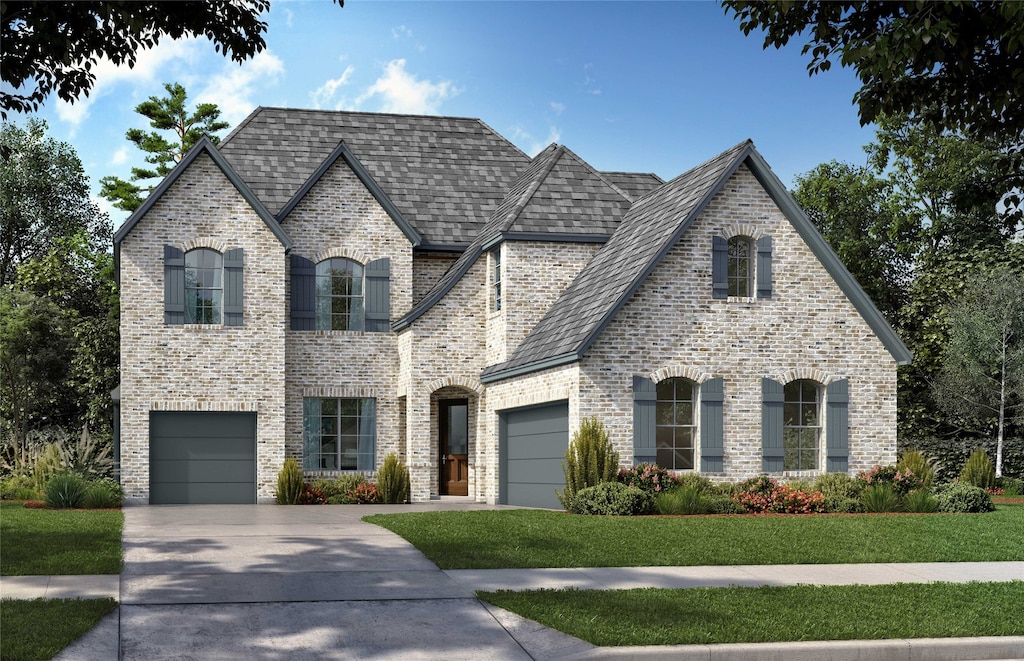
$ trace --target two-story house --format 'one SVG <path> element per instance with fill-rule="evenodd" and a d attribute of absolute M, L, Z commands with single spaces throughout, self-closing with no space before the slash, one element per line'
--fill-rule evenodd
<path fill-rule="evenodd" d="M 598 172 L 567 148 L 553 144 L 532 159 L 477 119 L 258 108 L 219 145 L 199 143 L 115 234 L 121 299 L 120 461 L 126 497 L 139 502 L 260 502 L 272 499 L 284 458 L 298 457 L 308 475 L 373 470 L 393 451 L 409 464 L 414 502 L 444 496 L 491 502 L 555 507 L 569 435 L 586 416 L 602 419 L 625 464 L 651 460 L 675 471 L 696 470 L 718 479 L 740 479 L 757 474 L 812 476 L 824 471 L 852 472 L 896 459 L 896 367 L 912 359 L 906 348 L 812 225 L 750 142 L 735 146 L 668 182 L 652 174 Z"/>

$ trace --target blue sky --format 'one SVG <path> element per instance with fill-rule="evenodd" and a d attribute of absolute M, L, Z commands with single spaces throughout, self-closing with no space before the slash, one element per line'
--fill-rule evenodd
<path fill-rule="evenodd" d="M 712 2 L 389 2 L 348 0 L 343 10 L 322 0 L 274 1 L 268 16 L 267 50 L 240 66 L 218 54 L 207 40 L 166 41 L 142 55 L 135 70 L 100 63 L 93 95 L 73 106 L 50 98 L 39 114 L 49 121 L 52 136 L 75 146 L 94 185 L 104 175 L 128 176 L 130 167 L 142 163 L 142 155 L 123 138 L 129 128 L 146 124 L 133 108 L 151 95 L 163 96 L 163 82 L 182 82 L 193 101 L 215 101 L 233 127 L 258 105 L 429 114 L 478 117 L 531 155 L 552 142 L 563 143 L 598 169 L 653 172 L 668 179 L 749 137 L 785 183 L 819 163 L 834 159 L 864 163 L 863 145 L 871 141 L 873 130 L 860 127 L 852 97 L 859 86 L 851 71 L 838 69 L 809 78 L 798 42 L 781 51 L 762 51 L 760 35 L 744 36 L 737 21 Z M 112 210 L 115 227 L 126 214 Z"/>

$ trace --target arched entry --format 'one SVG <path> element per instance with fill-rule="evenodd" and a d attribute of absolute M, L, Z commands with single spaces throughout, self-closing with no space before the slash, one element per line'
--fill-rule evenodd
<path fill-rule="evenodd" d="M 432 492 L 440 496 L 475 496 L 472 473 L 475 469 L 477 412 L 479 397 L 477 391 L 458 385 L 443 385 L 431 393 L 431 443 L 436 468 L 432 481 Z"/>

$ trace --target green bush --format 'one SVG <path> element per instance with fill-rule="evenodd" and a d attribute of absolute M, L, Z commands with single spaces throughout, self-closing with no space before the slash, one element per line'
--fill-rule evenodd
<path fill-rule="evenodd" d="M 364 475 L 360 473 L 349 473 L 332 478 L 318 478 L 310 484 L 320 491 L 324 496 L 328 504 L 351 504 L 355 502 L 351 499 L 347 495 L 359 485 L 367 481 Z"/>
<path fill-rule="evenodd" d="M 407 466 L 392 452 L 385 457 L 382 465 L 378 472 L 377 487 L 383 502 L 387 504 L 404 503 L 409 499 L 410 477 Z"/>
<path fill-rule="evenodd" d="M 83 495 L 81 507 L 89 509 L 108 509 L 120 507 L 123 499 L 123 488 L 116 482 L 111 479 L 102 479 L 89 482 Z"/>
<path fill-rule="evenodd" d="M 992 511 L 995 509 L 991 497 L 983 488 L 961 482 L 956 482 L 937 487 L 935 495 L 938 503 L 938 510 L 942 512 L 961 513 L 979 513 Z"/>
<path fill-rule="evenodd" d="M 641 463 L 636 466 L 621 469 L 618 474 L 618 481 L 628 485 L 637 487 L 655 496 L 660 493 L 672 490 L 677 485 L 677 479 L 668 470 L 653 463 Z"/>
<path fill-rule="evenodd" d="M 897 469 L 904 472 L 909 471 L 919 478 L 923 487 L 926 489 L 932 488 L 935 479 L 937 463 L 934 458 L 929 459 L 920 450 L 905 450 L 901 456 L 897 464 Z"/>
<path fill-rule="evenodd" d="M 603 482 L 612 482 L 616 479 L 619 467 L 619 455 L 612 446 L 603 423 L 593 417 L 582 420 L 578 431 L 574 433 L 562 465 L 567 487 L 556 494 L 565 509 L 570 509 L 568 504 L 577 493 L 584 488 L 591 487 Z"/>
<path fill-rule="evenodd" d="M 710 514 L 742 514 L 747 511 L 733 499 L 731 495 L 722 495 L 713 493 L 704 496 Z"/>
<path fill-rule="evenodd" d="M 774 504 L 779 485 L 775 479 L 763 475 L 747 479 L 740 483 L 733 497 L 734 501 L 743 507 L 746 511 L 754 513 L 769 512 Z"/>
<path fill-rule="evenodd" d="M 983 447 L 991 458 L 996 455 L 996 438 L 947 438 L 918 439 L 907 443 L 906 447 L 921 450 L 926 456 L 935 458 L 942 471 L 937 473 L 936 480 L 947 481 L 955 479 L 961 472 L 972 450 L 978 447 Z M 1024 479 L 1024 436 L 1018 436 L 1004 439 L 1002 475 Z"/>
<path fill-rule="evenodd" d="M 688 487 L 694 487 L 705 494 L 716 493 L 716 486 L 709 478 L 697 472 L 687 472 L 675 476 L 675 483 L 677 488 Z"/>
<path fill-rule="evenodd" d="M 277 484 L 276 502 L 280 504 L 293 505 L 299 504 L 304 491 L 304 484 L 303 471 L 294 457 L 288 457 L 278 475 Z"/>
<path fill-rule="evenodd" d="M 707 514 L 711 512 L 710 504 L 699 485 L 691 484 L 685 486 L 681 486 L 669 492 L 660 493 L 656 497 L 656 508 L 659 513 L 665 515 L 688 515 Z"/>
<path fill-rule="evenodd" d="M 1015 497 L 1024 496 L 1024 480 L 1017 478 L 1005 476 L 997 479 L 997 486 L 1004 489 L 1004 496 Z"/>
<path fill-rule="evenodd" d="M 596 485 L 582 488 L 566 501 L 566 509 L 575 514 L 602 515 L 616 515 L 625 516 L 649 514 L 653 511 L 654 503 L 653 497 L 641 489 L 617 482 L 602 482 Z"/>
<path fill-rule="evenodd" d="M 111 437 L 91 434 L 87 423 L 77 441 L 73 443 L 66 439 L 56 444 L 60 454 L 62 466 L 68 471 L 76 473 L 89 480 L 101 479 L 110 475 L 113 468 L 112 451 L 113 445 Z"/>
<path fill-rule="evenodd" d="M 853 498 L 841 496 L 826 496 L 824 503 L 825 512 L 844 513 L 860 513 L 865 511 L 863 502 L 858 498 Z"/>
<path fill-rule="evenodd" d="M 845 473 L 824 473 L 816 478 L 813 484 L 813 490 L 819 491 L 825 496 L 826 502 L 832 501 L 836 502 L 849 499 L 858 500 L 863 490 L 863 482 Z"/>
<path fill-rule="evenodd" d="M 984 448 L 977 447 L 970 455 L 959 477 L 959 482 L 970 484 L 979 487 L 983 489 L 987 489 L 995 486 L 995 470 L 993 464 Z"/>
<path fill-rule="evenodd" d="M 932 494 L 929 489 L 922 489 L 910 493 L 903 497 L 903 507 L 905 511 L 913 513 L 930 513 L 938 511 L 938 500 Z"/>
<path fill-rule="evenodd" d="M 794 491 L 813 492 L 815 490 L 811 481 L 804 479 L 796 479 L 792 480 L 788 480 L 779 486 L 785 486 Z"/>
<path fill-rule="evenodd" d="M 39 498 L 39 494 L 35 489 L 35 481 L 29 475 L 13 475 L 0 482 L 0 499 L 5 500 L 30 500 Z M 26 493 L 32 493 L 31 497 L 26 497 Z"/>
<path fill-rule="evenodd" d="M 46 505 L 51 508 L 80 508 L 82 503 L 88 484 L 81 476 L 71 473 L 55 473 L 47 482 L 44 490 Z"/>
<path fill-rule="evenodd" d="M 60 450 L 57 443 L 51 443 L 46 445 L 40 454 L 35 463 L 32 473 L 33 478 L 35 482 L 34 486 L 37 491 L 43 491 L 52 476 L 58 473 L 64 472 L 64 467 L 62 462 Z"/>
<path fill-rule="evenodd" d="M 872 484 L 864 489 L 861 498 L 866 512 L 873 513 L 895 512 L 900 511 L 901 507 L 899 496 L 894 487 L 890 484 L 886 482 Z"/>

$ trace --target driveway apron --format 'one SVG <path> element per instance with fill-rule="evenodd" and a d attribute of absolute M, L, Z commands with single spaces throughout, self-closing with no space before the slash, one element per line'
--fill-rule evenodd
<path fill-rule="evenodd" d="M 120 639 L 123 659 L 482 659 L 527 659 L 531 658 L 466 587 L 455 582 L 407 542 L 389 531 L 360 521 L 360 517 L 379 511 L 425 511 L 431 507 L 202 505 L 126 507 L 124 534 L 125 563 L 121 578 Z"/>

